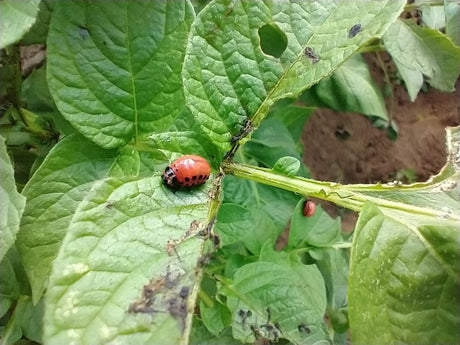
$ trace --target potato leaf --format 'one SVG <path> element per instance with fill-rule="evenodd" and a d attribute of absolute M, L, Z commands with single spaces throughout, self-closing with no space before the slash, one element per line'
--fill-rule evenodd
<path fill-rule="evenodd" d="M 313 85 L 332 72 L 361 46 L 371 39 L 382 35 L 390 24 L 396 19 L 405 2 L 399 1 L 314 2 L 310 1 L 292 2 L 288 1 L 238 2 L 219 0 L 212 2 L 200 12 L 192 27 L 185 60 L 183 76 L 187 104 L 200 121 L 202 130 L 225 151 L 229 149 L 232 136 L 236 135 L 243 126 L 246 119 L 250 118 L 254 127 L 258 127 L 272 105 L 279 99 L 297 96 L 300 92 Z M 281 47 L 285 36 L 287 43 L 285 50 L 272 56 L 269 51 L 264 51 L 264 36 L 259 31 L 268 24 L 273 32 L 277 32 Z M 353 37 L 349 36 L 349 30 L 359 23 L 363 29 Z"/>
<path fill-rule="evenodd" d="M 21 1 L 9 0 L 0 1 L 0 50 L 18 41 L 31 27 L 35 22 L 39 7 L 40 0 Z"/>
<path fill-rule="evenodd" d="M 399 19 L 391 25 L 383 37 L 386 49 L 392 57 L 406 84 L 411 100 L 415 99 L 422 85 L 423 75 L 433 87 L 442 91 L 449 92 L 454 91 L 454 85 L 458 77 L 460 70 L 460 47 L 455 46 L 449 38 L 436 30 L 427 28 L 422 28 L 413 23 Z"/>
<path fill-rule="evenodd" d="M 1 231 L 0 242 L 0 261 L 2 260 L 9 249 L 14 244 L 19 227 L 21 217 L 23 213 L 26 201 L 25 197 L 18 193 L 15 183 L 13 167 L 7 152 L 4 138 L 0 135 L 0 174 L 2 178 L 0 194 L 0 200 L 1 220 L 0 227 Z"/>

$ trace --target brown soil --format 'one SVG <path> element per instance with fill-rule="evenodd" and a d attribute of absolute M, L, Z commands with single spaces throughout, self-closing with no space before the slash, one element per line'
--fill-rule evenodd
<path fill-rule="evenodd" d="M 442 93 L 430 88 L 426 93 L 420 92 L 415 102 L 411 103 L 404 85 L 392 84 L 393 95 L 386 99 L 387 110 L 392 108 L 392 118 L 397 125 L 398 135 L 396 140 L 389 139 L 386 132 L 373 127 L 371 123 L 365 116 L 355 113 L 342 113 L 327 109 L 319 109 L 311 116 L 304 129 L 302 139 L 304 146 L 304 162 L 310 169 L 313 179 L 339 182 L 344 184 L 355 183 L 372 183 L 399 180 L 406 182 L 425 181 L 432 175 L 437 174 L 446 162 L 445 135 L 445 127 L 460 125 L 459 108 L 460 84 L 458 80 L 455 93 Z M 383 73 L 373 54 L 366 57 L 371 73 L 379 86 L 383 87 Z M 322 206 L 332 215 L 342 214 L 347 220 L 344 225 L 345 230 L 353 229 L 355 216 L 337 209 L 332 205 L 321 202 Z M 395 71 L 390 58 L 383 53 L 382 57 L 388 70 Z M 405 179 L 405 173 L 412 172 L 416 174 Z M 349 133 L 348 138 L 344 138 L 343 133 Z"/>

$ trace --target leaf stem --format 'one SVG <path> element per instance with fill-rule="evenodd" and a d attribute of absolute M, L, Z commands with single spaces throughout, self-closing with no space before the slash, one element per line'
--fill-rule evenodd
<path fill-rule="evenodd" d="M 201 288 L 198 292 L 198 296 L 201 300 L 207 307 L 211 308 L 214 306 L 214 302 L 212 298 L 202 289 Z"/>
<path fill-rule="evenodd" d="M 398 201 L 389 200 L 381 193 L 390 191 L 395 191 L 414 190 L 415 186 L 393 185 L 395 186 L 357 184 L 353 185 L 343 185 L 331 182 L 325 182 L 299 177 L 289 177 L 275 172 L 269 169 L 241 164 L 225 162 L 222 166 L 222 172 L 293 192 L 301 195 L 313 197 L 333 202 L 337 205 L 359 212 L 367 201 L 372 203 L 381 208 L 383 213 L 392 213 L 399 211 L 433 217 L 439 217 L 456 221 L 460 220 L 457 215 L 447 213 L 433 208 L 417 206 Z M 422 188 L 426 188 L 426 185 L 420 184 Z"/>

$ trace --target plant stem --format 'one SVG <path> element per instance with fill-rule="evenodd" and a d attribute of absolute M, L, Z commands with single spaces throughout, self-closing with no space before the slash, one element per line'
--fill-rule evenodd
<path fill-rule="evenodd" d="M 214 302 L 210 296 L 208 296 L 206 292 L 201 289 L 198 292 L 198 296 L 203 302 L 207 307 L 211 308 L 214 306 Z"/>
<path fill-rule="evenodd" d="M 403 202 L 390 200 L 385 198 L 384 192 L 392 191 L 401 191 L 408 190 L 413 191 L 418 188 L 413 186 L 391 185 L 368 185 L 364 184 L 346 185 L 330 182 L 324 182 L 298 177 L 290 177 L 274 172 L 269 169 L 241 164 L 225 162 L 222 166 L 223 172 L 232 175 L 286 190 L 302 195 L 321 199 L 333 202 L 337 205 L 359 212 L 367 201 L 372 203 L 381 208 L 382 212 L 387 213 L 393 213 L 399 211 L 433 217 L 442 217 L 456 221 L 460 220 L 459 216 L 430 208 L 411 205 Z"/>

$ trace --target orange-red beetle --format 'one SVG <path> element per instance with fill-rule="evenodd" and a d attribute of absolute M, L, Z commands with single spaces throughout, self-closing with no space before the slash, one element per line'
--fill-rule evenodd
<path fill-rule="evenodd" d="M 174 190 L 177 190 L 183 187 L 191 187 L 205 183 L 209 178 L 211 171 L 209 163 L 202 157 L 195 155 L 186 155 L 179 158 L 166 168 L 162 176 L 162 180 L 166 186 Z"/>
<path fill-rule="evenodd" d="M 314 214 L 316 209 L 316 205 L 313 201 L 309 200 L 306 200 L 304 203 L 302 212 L 305 217 L 310 217 Z"/>

